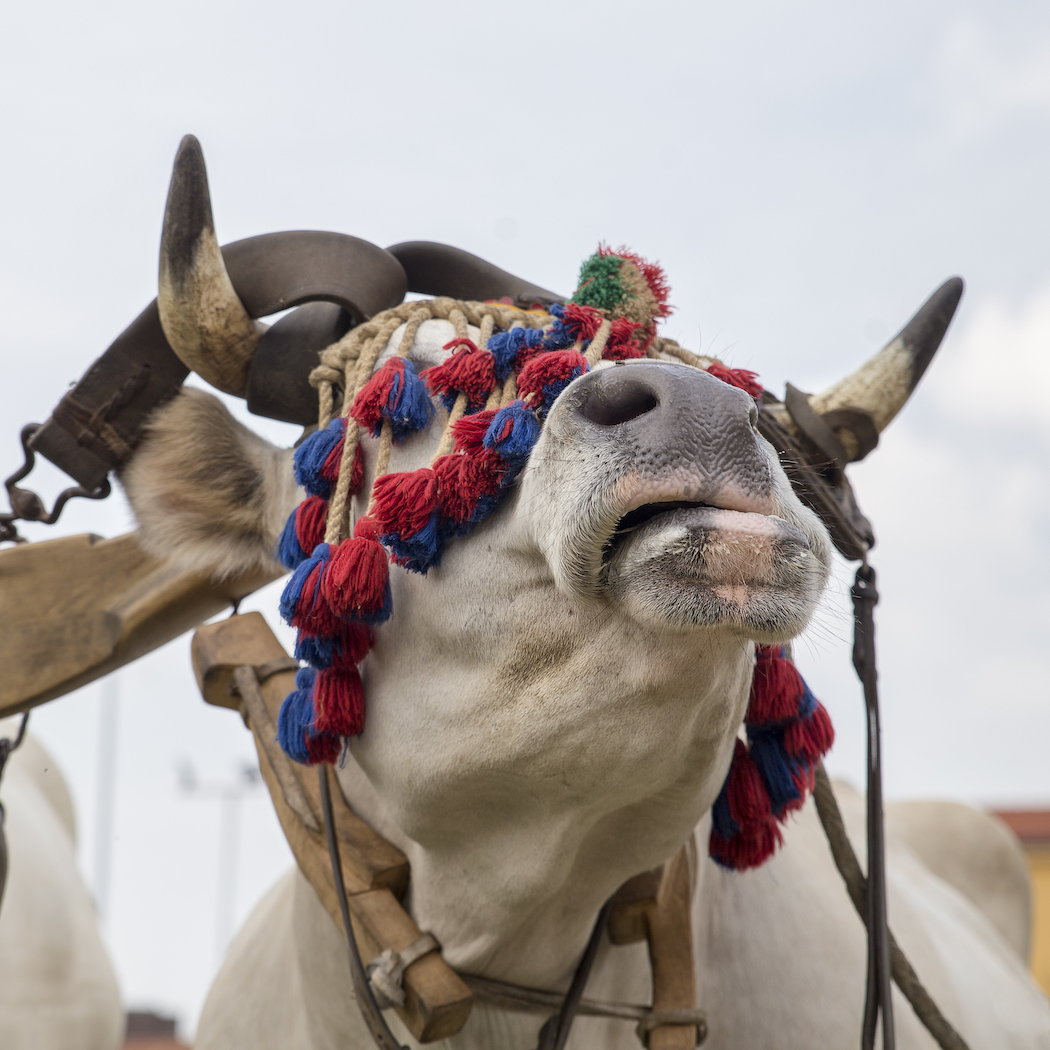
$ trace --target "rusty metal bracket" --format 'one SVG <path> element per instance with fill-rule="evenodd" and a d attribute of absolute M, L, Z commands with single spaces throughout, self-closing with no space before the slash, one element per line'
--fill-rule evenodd
<path fill-rule="evenodd" d="M 26 543 L 26 539 L 20 535 L 14 523 L 20 520 L 38 522 L 49 525 L 57 522 L 67 502 L 73 498 L 104 499 L 111 493 L 111 487 L 107 477 L 91 491 L 80 485 L 68 488 L 59 494 L 50 512 L 40 497 L 30 490 L 20 487 L 16 484 L 30 474 L 35 464 L 35 455 L 29 443 L 42 424 L 30 423 L 22 428 L 20 436 L 24 459 L 23 465 L 7 478 L 4 483 L 12 511 L 0 513 L 0 542 Z"/>

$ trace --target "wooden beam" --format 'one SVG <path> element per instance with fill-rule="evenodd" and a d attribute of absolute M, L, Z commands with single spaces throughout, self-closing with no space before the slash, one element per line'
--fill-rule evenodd
<path fill-rule="evenodd" d="M 24 544 L 0 551 L 0 644 L 0 718 L 23 711 L 74 690 L 154 650 L 273 580 L 279 574 L 255 574 L 221 582 L 177 569 L 146 554 L 132 533 L 108 540 L 86 534 Z"/>

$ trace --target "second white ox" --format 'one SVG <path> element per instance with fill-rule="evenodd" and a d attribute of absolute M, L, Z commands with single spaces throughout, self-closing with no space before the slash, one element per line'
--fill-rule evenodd
<path fill-rule="evenodd" d="M 600 906 L 623 881 L 668 859 L 693 834 L 700 848 L 692 905 L 700 1003 L 708 1012 L 711 1048 L 855 1047 L 864 998 L 865 934 L 840 881 L 811 805 L 790 822 L 782 850 L 759 871 L 725 872 L 706 858 L 709 811 L 726 774 L 747 701 L 756 643 L 791 639 L 805 627 L 822 593 L 831 556 L 826 531 L 795 496 L 771 447 L 754 429 L 755 408 L 749 396 L 681 363 L 647 361 L 600 368 L 570 385 L 556 401 L 522 478 L 506 504 L 467 539 L 453 542 L 427 578 L 393 570 L 394 613 L 364 665 L 368 721 L 338 777 L 354 809 L 409 855 L 413 877 L 406 905 L 421 928 L 436 935 L 450 964 L 463 971 L 542 988 L 566 988 Z M 1026 974 L 1028 889 L 1018 848 L 997 824 L 959 806 L 913 806 L 888 811 L 890 924 L 931 994 L 974 1048 L 1050 1046 L 1050 1009 Z M 269 561 L 279 527 L 296 502 L 287 451 L 277 450 L 233 421 L 216 399 L 188 390 L 163 410 L 123 478 L 145 539 L 155 552 L 199 568 L 227 571 Z M 295 872 L 275 887 L 240 932 L 199 1022 L 197 1049 L 367 1050 L 372 1044 L 351 996 L 344 941 L 305 880 Z M 542 1017 L 477 1004 L 464 1030 L 446 1044 L 459 1050 L 533 1050 Z M 644 946 L 604 946 L 586 993 L 596 998 L 646 1003 L 651 982 Z M 580 1018 L 569 1046 L 634 1050 L 638 1042 L 629 1023 Z M 453 331 L 447 321 L 423 323 L 411 355 L 422 367 L 438 362 Z M 412 469 L 429 461 L 439 432 L 436 426 L 395 448 L 390 470 Z M 898 1045 L 909 1049 L 934 1045 L 901 997 L 897 997 Z M 863 800 L 839 791 L 848 825 L 862 854 Z"/>

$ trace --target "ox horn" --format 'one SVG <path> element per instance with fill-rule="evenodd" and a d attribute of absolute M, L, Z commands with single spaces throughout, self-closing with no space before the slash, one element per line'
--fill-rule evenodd
<path fill-rule="evenodd" d="M 923 375 L 940 345 L 963 293 L 964 283 L 960 277 L 952 277 L 943 283 L 927 300 L 895 338 L 852 374 L 819 393 L 808 397 L 809 407 L 816 416 L 823 417 L 834 430 L 844 449 L 848 460 L 861 460 L 874 446 L 878 436 L 900 411 Z M 797 422 L 802 422 L 791 403 L 793 394 L 800 393 L 789 388 L 788 405 Z M 867 434 L 857 432 L 865 429 L 856 418 L 867 416 Z"/>
<path fill-rule="evenodd" d="M 160 253 L 158 307 L 164 334 L 178 358 L 215 388 L 244 398 L 247 391 L 249 369 L 255 349 L 268 327 L 252 319 L 236 293 L 225 266 L 215 232 L 204 158 L 198 139 L 189 134 L 182 139 L 175 161 L 166 205 Z"/>

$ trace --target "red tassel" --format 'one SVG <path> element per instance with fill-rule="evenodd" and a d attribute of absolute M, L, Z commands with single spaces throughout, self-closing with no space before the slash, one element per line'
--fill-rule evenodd
<path fill-rule="evenodd" d="M 460 392 L 465 393 L 472 406 L 483 405 L 496 384 L 495 359 L 489 351 L 479 350 L 470 340 L 461 338 L 450 341 L 444 349 L 459 348 L 444 362 L 420 373 L 432 395 L 449 395 Z"/>
<path fill-rule="evenodd" d="M 758 381 L 758 373 L 744 369 L 729 368 L 717 361 L 707 367 L 706 371 L 713 376 L 730 385 L 743 390 L 755 398 L 761 397 L 763 389 Z"/>
<path fill-rule="evenodd" d="M 373 488 L 374 507 L 373 515 L 379 527 L 380 534 L 396 533 L 403 538 L 408 538 L 416 534 L 428 524 L 431 516 L 437 507 L 438 491 L 437 477 L 431 468 L 421 468 L 416 471 L 393 473 L 382 476 L 375 481 Z"/>
<path fill-rule="evenodd" d="M 744 743 L 737 739 L 727 782 L 727 799 L 731 818 L 743 830 L 772 821 L 773 817 L 769 796 L 757 766 Z"/>
<path fill-rule="evenodd" d="M 555 382 L 569 379 L 575 370 L 585 373 L 588 369 L 586 358 L 577 351 L 571 350 L 553 351 L 539 355 L 531 360 L 518 374 L 518 386 L 519 396 L 524 400 L 530 393 L 542 400 L 544 388 Z"/>
<path fill-rule="evenodd" d="M 633 359 L 645 356 L 645 349 L 642 341 L 635 336 L 644 327 L 639 323 L 630 321 L 625 317 L 620 317 L 613 322 L 608 342 L 603 353 L 603 359 L 610 360 L 620 360 Z"/>
<path fill-rule="evenodd" d="M 288 621 L 290 625 L 313 635 L 329 637 L 338 634 L 344 623 L 332 610 L 322 596 L 321 587 L 327 566 L 327 562 L 319 561 L 310 572 L 303 584 L 293 615 Z"/>
<path fill-rule="evenodd" d="M 830 717 L 822 704 L 818 701 L 815 708 L 808 717 L 789 722 L 784 731 L 784 746 L 788 755 L 802 762 L 811 764 L 815 762 L 830 750 L 834 742 L 834 732 Z"/>
<path fill-rule="evenodd" d="M 727 867 L 740 871 L 758 867 L 771 857 L 783 840 L 775 820 L 756 826 L 729 839 L 722 838 L 712 828 L 709 840 L 709 849 L 711 856 Z"/>
<path fill-rule="evenodd" d="M 326 458 L 320 470 L 321 477 L 334 486 L 337 482 L 345 442 L 339 441 Z M 364 468 L 361 448 L 359 443 L 355 449 L 354 459 L 351 470 L 351 478 L 349 491 L 350 495 L 356 495 L 362 488 L 364 476 Z"/>
<path fill-rule="evenodd" d="M 768 725 L 797 717 L 803 692 L 802 678 L 792 663 L 780 655 L 780 646 L 767 647 L 759 646 L 756 650 L 756 665 L 751 686 L 750 698 L 745 720 L 748 725 Z"/>
<path fill-rule="evenodd" d="M 476 455 L 454 454 L 441 457 L 434 462 L 433 468 L 439 480 L 440 504 L 443 518 L 461 524 L 470 520 L 481 497 L 498 494 L 505 468 L 502 458 L 496 453 L 483 448 Z"/>
<path fill-rule="evenodd" d="M 324 541 L 328 505 L 327 501 L 316 496 L 309 496 L 298 505 L 296 512 L 296 538 L 301 549 L 309 556 L 318 544 Z"/>
<path fill-rule="evenodd" d="M 389 572 L 387 553 L 377 540 L 366 535 L 371 526 L 366 525 L 360 536 L 355 526 L 355 535 L 346 539 L 333 549 L 328 565 L 321 582 L 324 599 L 337 615 L 345 617 L 369 616 L 383 607 L 388 584 Z"/>
<path fill-rule="evenodd" d="M 314 693 L 315 725 L 318 732 L 347 736 L 358 735 L 364 727 L 364 695 L 362 679 L 356 668 L 344 669 L 329 668 L 318 672 Z"/>
<path fill-rule="evenodd" d="M 389 400 L 394 383 L 400 379 L 403 383 L 404 359 L 399 357 L 393 357 L 375 372 L 357 394 L 349 411 L 349 415 L 364 428 L 372 430 L 380 423 L 383 409 Z"/>
<path fill-rule="evenodd" d="M 463 416 L 452 425 L 451 430 L 454 440 L 454 451 L 472 454 L 484 451 L 483 439 L 496 414 L 496 410 L 483 410 L 468 416 Z"/>
<path fill-rule="evenodd" d="M 565 306 L 562 317 L 563 322 L 577 341 L 587 341 L 592 340 L 600 327 L 604 317 L 601 311 L 595 308 L 574 303 L 570 303 Z"/>
<path fill-rule="evenodd" d="M 305 743 L 309 765 L 326 764 L 333 764 L 339 759 L 342 749 L 342 742 L 338 735 L 330 734 L 316 734 L 308 730 L 305 735 Z"/>

